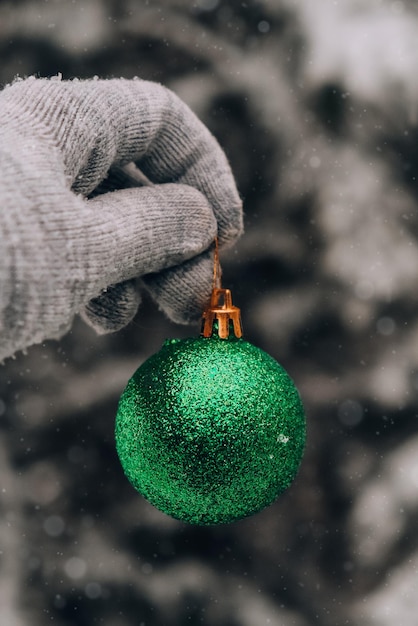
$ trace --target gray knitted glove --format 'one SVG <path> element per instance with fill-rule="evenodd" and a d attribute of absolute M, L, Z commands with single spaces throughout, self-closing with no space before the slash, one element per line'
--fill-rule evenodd
<path fill-rule="evenodd" d="M 116 330 L 131 320 L 139 304 L 138 281 L 145 285 L 168 316 L 176 322 L 189 322 L 198 318 L 210 291 L 212 266 L 208 250 L 217 232 L 221 245 L 233 242 L 242 231 L 241 204 L 228 163 L 216 140 L 183 102 L 169 90 L 157 84 L 139 80 L 113 80 L 63 81 L 31 78 L 6 87 L 0 94 L 0 237 L 2 254 L 0 260 L 0 360 L 18 350 L 48 338 L 57 338 L 68 330 L 75 314 L 85 307 L 85 316 L 95 328 L 104 332 Z M 140 187 L 140 174 L 134 165 L 154 184 Z"/>

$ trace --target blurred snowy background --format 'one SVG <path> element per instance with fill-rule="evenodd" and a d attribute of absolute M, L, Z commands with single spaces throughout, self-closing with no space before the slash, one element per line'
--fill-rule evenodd
<path fill-rule="evenodd" d="M 204 528 L 188 526 L 164 516 L 135 493 L 124 477 L 114 451 L 113 426 L 118 397 L 132 371 L 169 336 L 187 336 L 198 331 L 172 325 L 147 301 L 130 327 L 114 336 L 97 338 L 80 320 L 65 339 L 35 348 L 0 367 L 0 623 L 5 626 L 184 626 L 393 626 L 416 626 L 418 617 L 418 293 L 418 9 L 414 0 L 44 0 L 0 0 L 0 84 L 28 74 L 91 77 L 142 77 L 162 82 L 178 93 L 207 124 L 227 152 L 245 202 L 246 232 L 236 249 L 223 256 L 224 283 L 232 288 L 236 304 L 242 309 L 247 339 L 268 351 L 288 369 L 300 388 L 308 414 L 308 445 L 299 476 L 288 492 L 262 513 L 232 525 Z"/>

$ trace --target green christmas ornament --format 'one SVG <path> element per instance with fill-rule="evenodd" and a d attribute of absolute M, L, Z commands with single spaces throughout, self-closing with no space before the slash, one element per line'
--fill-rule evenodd
<path fill-rule="evenodd" d="M 129 381 L 120 399 L 115 428 L 117 451 L 125 474 L 134 487 L 157 508 L 171 516 L 189 523 L 202 525 L 232 522 L 257 512 L 269 505 L 289 486 L 298 471 L 305 444 L 305 421 L 303 408 L 298 391 L 286 371 L 264 351 L 242 339 L 239 308 L 233 306 L 229 289 L 213 288 L 211 303 L 203 316 L 202 337 L 167 340 L 161 350 L 141 365 Z"/>

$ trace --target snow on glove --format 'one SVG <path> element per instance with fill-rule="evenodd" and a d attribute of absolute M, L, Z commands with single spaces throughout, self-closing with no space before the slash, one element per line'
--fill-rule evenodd
<path fill-rule="evenodd" d="M 234 242 L 243 229 L 241 204 L 226 157 L 209 131 L 174 93 L 158 84 L 140 80 L 106 80 L 66 81 L 30 78 L 6 87 L 0 94 L 0 237 L 2 252 L 0 260 L 0 361 L 17 350 L 46 339 L 59 337 L 70 328 L 74 315 L 83 309 L 92 326 L 103 332 L 115 330 L 126 324 L 135 314 L 139 299 L 135 283 L 140 277 L 163 310 L 176 322 L 189 322 L 197 318 L 209 294 L 212 270 L 208 248 L 217 233 L 221 245 Z M 153 185 L 138 187 L 124 171 L 134 163 Z"/>

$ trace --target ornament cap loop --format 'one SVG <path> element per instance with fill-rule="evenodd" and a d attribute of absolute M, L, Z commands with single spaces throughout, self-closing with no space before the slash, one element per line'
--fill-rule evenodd
<path fill-rule="evenodd" d="M 222 339 L 229 338 L 231 326 L 236 339 L 243 336 L 240 309 L 232 304 L 232 298 L 230 289 L 225 289 L 218 287 L 213 288 L 209 305 L 204 311 L 202 317 L 202 330 L 201 335 L 207 338 L 213 336 L 215 322 L 217 322 L 217 335 Z"/>

